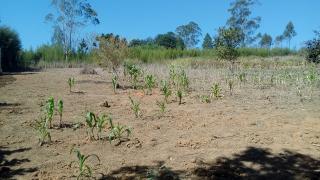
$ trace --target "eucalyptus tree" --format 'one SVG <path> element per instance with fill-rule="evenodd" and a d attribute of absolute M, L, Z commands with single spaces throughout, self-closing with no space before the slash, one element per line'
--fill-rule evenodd
<path fill-rule="evenodd" d="M 182 25 L 176 28 L 176 32 L 178 35 L 183 41 L 187 48 L 192 48 L 196 46 L 199 42 L 200 41 L 199 39 L 202 35 L 202 31 L 198 24 L 192 21 L 185 25 Z"/>
<path fill-rule="evenodd" d="M 227 26 L 228 26 L 235 29 L 239 29 L 242 34 L 243 34 L 243 38 L 241 41 L 241 46 L 246 46 L 251 44 L 256 40 L 255 31 L 260 27 L 261 17 L 257 16 L 258 17 L 251 17 L 252 14 L 251 7 L 258 3 L 258 1 L 256 0 L 234 0 L 236 1 L 232 2 L 230 6 L 232 6 L 227 10 L 230 12 L 231 16 L 227 21 Z"/>
<path fill-rule="evenodd" d="M 90 24 L 96 25 L 100 23 L 97 13 L 87 1 L 88 0 L 51 0 L 51 5 L 54 7 L 55 11 L 46 15 L 45 19 L 47 23 L 48 22 L 52 23 L 54 31 L 53 38 L 53 42 L 60 43 L 64 50 L 65 57 L 66 61 L 72 50 L 76 45 L 76 33 L 79 33 L 80 30 Z"/>

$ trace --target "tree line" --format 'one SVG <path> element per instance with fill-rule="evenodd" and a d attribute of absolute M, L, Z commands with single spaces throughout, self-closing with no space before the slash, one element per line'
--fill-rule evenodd
<path fill-rule="evenodd" d="M 0 31 L 0 42 L 2 66 L 5 72 L 16 68 L 19 63 L 19 59 L 25 62 L 30 61 L 37 61 L 41 59 L 51 59 L 59 60 L 63 59 L 67 62 L 76 59 L 85 60 L 93 57 L 98 58 L 102 56 L 100 50 L 110 54 L 105 56 L 121 56 L 123 58 L 135 56 L 131 54 L 144 54 L 140 51 L 151 51 L 156 52 L 165 51 L 171 53 L 167 56 L 177 57 L 192 56 L 201 56 L 199 45 L 203 37 L 201 48 L 204 50 L 211 50 L 215 52 L 214 54 L 223 59 L 234 60 L 240 53 L 240 48 L 254 48 L 271 49 L 272 47 L 283 48 L 283 42 L 287 40 L 287 48 L 290 49 L 292 40 L 297 34 L 294 25 L 291 21 L 286 25 L 282 34 L 273 38 L 270 34 L 258 32 L 262 19 L 261 17 L 252 15 L 252 10 L 257 4 L 257 0 L 234 0 L 230 5 L 228 12 L 230 15 L 225 25 L 219 28 L 213 36 L 208 33 L 204 35 L 199 25 L 193 21 L 177 27 L 174 32 L 168 32 L 163 34 L 159 34 L 152 38 L 142 39 L 135 39 L 128 41 L 124 38 L 111 33 L 107 34 L 102 34 L 89 38 L 78 38 L 78 34 L 82 34 L 83 29 L 89 25 L 97 25 L 101 23 L 97 13 L 87 0 L 52 0 L 51 4 L 54 10 L 45 16 L 45 21 L 52 26 L 53 31 L 51 44 L 46 44 L 41 46 L 34 50 L 21 50 L 21 44 L 18 34 L 13 30 L 8 27 L 1 26 Z M 316 43 L 320 34 L 315 34 L 317 35 L 315 39 L 306 43 L 305 49 L 317 49 L 319 45 Z M 124 53 L 123 55 L 119 55 L 119 53 Z M 318 57 L 318 55 L 312 55 Z"/>

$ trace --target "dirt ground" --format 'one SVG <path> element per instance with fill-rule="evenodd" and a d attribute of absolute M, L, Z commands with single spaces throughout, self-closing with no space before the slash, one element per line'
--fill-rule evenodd
<path fill-rule="evenodd" d="M 236 85 L 234 95 L 230 96 L 225 86 L 223 90 L 224 97 L 218 100 L 214 100 L 210 103 L 202 103 L 199 96 L 210 89 L 196 88 L 202 83 L 209 87 L 212 79 L 220 79 L 219 71 L 208 71 L 208 75 L 202 70 L 188 70 L 192 90 L 183 99 L 183 104 L 179 106 L 173 95 L 163 117 L 159 117 L 159 109 L 155 102 L 163 98 L 158 89 L 154 89 L 153 95 L 144 95 L 143 91 L 126 88 L 119 89 L 117 94 L 113 93 L 110 74 L 98 69 L 98 75 L 80 74 L 80 69 L 50 69 L 43 72 L 9 74 L 0 76 L 0 179 L 64 179 L 77 178 L 77 168 L 69 165 L 76 160 L 75 154 L 70 154 L 70 150 L 74 145 L 84 154 L 97 154 L 101 160 L 100 165 L 96 160 L 87 161 L 93 168 L 93 176 L 97 179 L 148 179 L 191 179 L 320 179 L 320 96 L 319 87 L 314 93 L 312 99 L 300 101 L 293 87 L 284 88 L 278 87 L 264 87 L 258 88 L 250 84 L 241 86 Z M 132 127 L 132 134 L 130 140 L 119 145 L 111 144 L 106 140 L 100 141 L 90 141 L 87 136 L 85 127 L 74 129 L 72 125 L 79 122 L 84 123 L 87 110 L 98 114 L 111 113 L 115 123 L 123 124 Z M 57 99 L 63 99 L 65 107 L 63 121 L 71 126 L 62 129 L 57 128 L 59 120 L 57 113 L 54 117 L 55 128 L 51 129 L 52 143 L 39 146 L 36 134 L 32 127 L 33 122 L 38 118 L 40 111 L 40 106 L 50 95 Z M 129 95 L 141 102 L 142 117 L 137 119 L 130 108 Z M 69 93 L 67 82 L 68 77 L 76 77 L 75 93 Z M 119 83 L 126 87 L 131 84 L 122 79 Z M 109 108 L 101 106 L 106 100 L 110 104 Z M 151 69 L 150 72 L 157 74 L 162 73 Z M 107 136 L 108 128 L 103 135 Z"/>

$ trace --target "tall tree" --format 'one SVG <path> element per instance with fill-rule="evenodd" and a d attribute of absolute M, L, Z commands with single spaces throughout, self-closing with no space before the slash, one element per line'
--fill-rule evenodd
<path fill-rule="evenodd" d="M 9 27 L 1 26 L 0 29 L 0 53 L 1 61 L 0 59 L 2 71 L 12 71 L 16 70 L 17 67 L 18 69 L 18 61 L 19 53 L 21 49 L 21 42 L 19 37 L 17 33 Z"/>
<path fill-rule="evenodd" d="M 227 25 L 233 28 L 239 29 L 242 34 L 243 34 L 243 38 L 241 41 L 241 46 L 245 46 L 250 45 L 256 40 L 255 32 L 260 26 L 261 17 L 251 17 L 252 12 L 250 8 L 256 4 L 258 0 L 235 0 L 231 5 L 230 9 L 227 10 L 230 12 L 231 16 L 227 21 Z"/>
<path fill-rule="evenodd" d="M 54 31 L 53 41 L 60 43 L 63 47 L 65 54 L 65 59 L 68 60 L 68 56 L 76 44 L 76 39 L 75 34 L 79 32 L 81 28 L 85 27 L 90 23 L 96 25 L 100 23 L 97 17 L 98 16 L 96 12 L 86 0 L 52 0 L 51 3 L 54 8 L 56 12 L 47 14 L 45 18 L 47 22 L 52 22 Z"/>
<path fill-rule="evenodd" d="M 275 43 L 279 48 L 279 45 L 282 49 L 282 43 L 284 39 L 283 35 L 280 35 L 276 37 L 275 39 Z"/>
<path fill-rule="evenodd" d="M 265 33 L 265 34 L 262 35 L 259 43 L 261 48 L 265 48 L 270 49 L 272 44 L 272 42 L 273 40 L 271 36 Z"/>
<path fill-rule="evenodd" d="M 200 41 L 199 39 L 202 35 L 201 29 L 198 24 L 192 21 L 185 25 L 182 25 L 176 28 L 176 32 L 178 35 L 183 41 L 187 48 L 192 48 L 196 46 L 199 42 Z"/>
<path fill-rule="evenodd" d="M 292 22 L 290 21 L 287 25 L 283 34 L 284 38 L 288 40 L 289 48 L 290 49 L 291 42 L 292 38 L 296 36 L 297 34 L 295 30 L 295 28 Z"/>
<path fill-rule="evenodd" d="M 213 47 L 213 41 L 210 35 L 207 33 L 205 36 L 204 40 L 202 45 L 203 49 L 212 49 Z"/>

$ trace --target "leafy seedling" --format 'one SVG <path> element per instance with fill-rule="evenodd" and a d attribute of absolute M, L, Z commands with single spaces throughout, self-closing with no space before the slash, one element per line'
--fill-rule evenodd
<path fill-rule="evenodd" d="M 81 154 L 81 153 L 78 149 L 72 148 L 70 152 L 70 154 L 75 153 L 77 157 L 77 161 L 72 161 L 70 165 L 70 166 L 74 163 L 76 163 L 78 167 L 78 174 L 77 179 L 80 179 L 82 177 L 92 177 L 92 168 L 86 163 L 89 157 L 95 157 L 99 162 L 100 165 L 100 158 L 96 155 L 95 154 L 87 155 L 88 156 Z"/>
<path fill-rule="evenodd" d="M 62 100 L 60 100 L 62 99 L 58 100 L 57 104 L 58 106 L 57 111 L 58 109 L 59 117 L 60 117 L 59 126 L 61 129 L 62 125 L 62 118 L 64 105 Z"/>
<path fill-rule="evenodd" d="M 161 115 L 163 115 L 165 111 L 166 107 L 166 105 L 165 101 L 157 101 L 157 105 L 159 108 Z"/>
<path fill-rule="evenodd" d="M 206 95 L 202 95 L 201 98 L 201 102 L 206 103 L 211 103 L 211 101 L 210 96 Z"/>
<path fill-rule="evenodd" d="M 114 140 L 119 140 L 119 144 L 120 143 L 122 142 L 124 137 L 128 138 L 129 137 L 131 133 L 131 129 L 128 127 L 124 125 L 120 125 L 118 122 L 118 125 L 114 125 L 111 116 L 108 117 L 108 118 L 110 126 L 111 126 L 111 130 L 108 137 L 110 143 Z"/>
<path fill-rule="evenodd" d="M 146 95 L 147 94 L 152 95 L 152 88 L 154 88 L 156 83 L 156 80 L 154 76 L 152 75 L 147 75 L 144 80 L 145 80 L 145 86 L 147 89 Z"/>
<path fill-rule="evenodd" d="M 52 121 L 54 113 L 54 107 L 55 107 L 54 103 L 54 99 L 55 98 L 51 97 L 47 100 L 46 105 L 46 113 L 47 117 L 46 120 L 46 124 L 50 130 L 51 127 L 52 129 Z"/>
<path fill-rule="evenodd" d="M 102 137 L 102 129 L 104 129 L 107 122 L 106 119 L 106 115 L 103 115 L 95 117 L 97 118 L 97 125 L 96 125 L 98 129 L 98 139 L 101 139 Z"/>
<path fill-rule="evenodd" d="M 138 101 L 134 101 L 131 97 L 129 97 L 131 104 L 131 108 L 134 113 L 136 118 L 140 117 L 140 103 Z"/>
<path fill-rule="evenodd" d="M 216 83 L 212 85 L 211 90 L 211 97 L 220 98 L 221 96 L 221 88 L 219 84 L 217 83 Z"/>
<path fill-rule="evenodd" d="M 49 130 L 48 132 L 48 128 L 46 124 L 47 120 L 45 119 L 48 117 L 43 116 L 45 117 L 41 117 L 37 120 L 36 120 L 34 128 L 36 130 L 39 140 L 39 145 L 42 146 L 46 141 L 47 139 L 47 142 L 51 142 L 51 136 Z"/>
<path fill-rule="evenodd" d="M 70 94 L 72 91 L 72 87 L 74 86 L 75 82 L 75 78 L 74 77 L 70 77 L 68 80 L 69 90 Z"/>
<path fill-rule="evenodd" d="M 167 81 L 163 80 L 161 82 L 161 88 L 160 90 L 164 96 L 166 104 L 167 102 L 168 104 L 168 99 L 170 95 L 171 97 L 172 92 L 169 87 L 169 85 Z"/>
<path fill-rule="evenodd" d="M 86 124 L 88 128 L 87 133 L 91 140 L 95 140 L 94 132 L 94 128 L 95 128 L 97 123 L 97 119 L 95 114 L 91 112 L 87 112 L 86 117 Z"/>
<path fill-rule="evenodd" d="M 131 65 L 130 67 L 129 65 L 129 74 L 131 78 L 132 83 L 132 87 L 135 89 L 137 89 L 137 87 L 138 79 L 141 74 L 141 70 L 135 65 Z"/>

